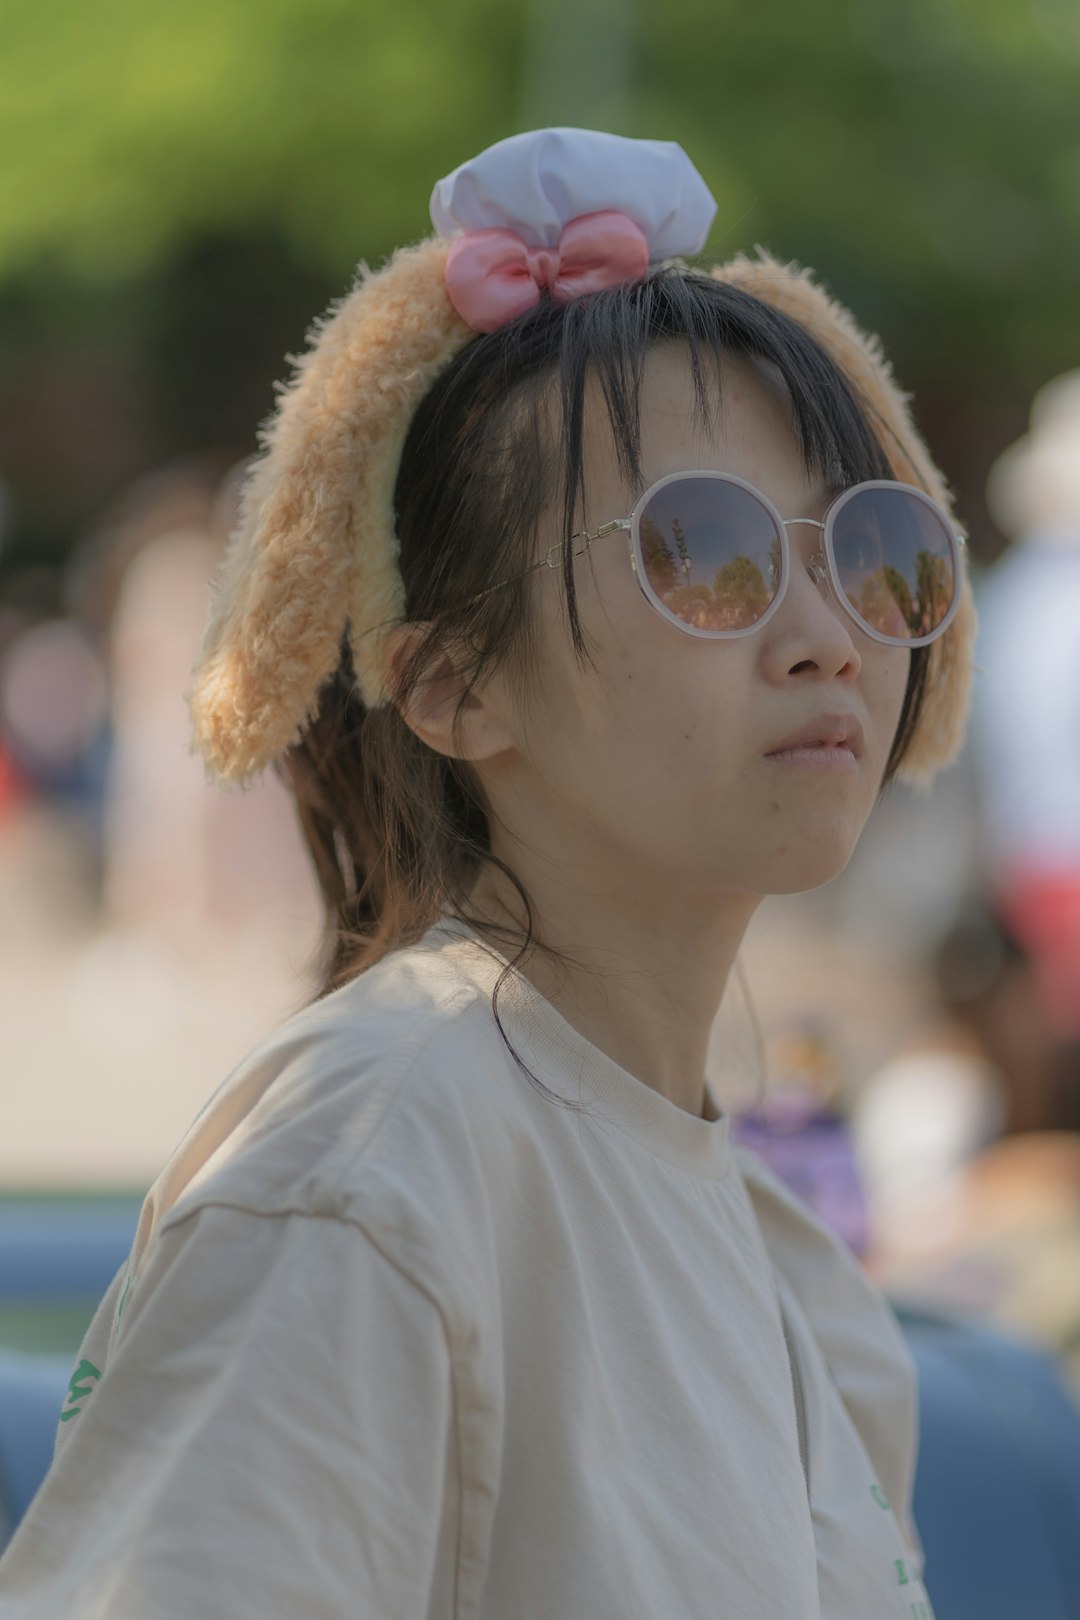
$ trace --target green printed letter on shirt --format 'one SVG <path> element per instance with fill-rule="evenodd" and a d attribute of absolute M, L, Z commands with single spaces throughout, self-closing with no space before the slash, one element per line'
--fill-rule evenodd
<path fill-rule="evenodd" d="M 81 1359 L 70 1381 L 67 1398 L 68 1408 L 61 1413 L 60 1421 L 65 1422 L 79 1413 L 82 1409 L 77 1403 L 92 1392 L 92 1380 L 98 1380 L 101 1376 L 100 1370 L 89 1360 Z"/>

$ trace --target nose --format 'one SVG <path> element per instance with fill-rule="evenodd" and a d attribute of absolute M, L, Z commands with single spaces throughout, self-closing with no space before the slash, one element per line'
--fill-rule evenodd
<path fill-rule="evenodd" d="M 857 672 L 861 661 L 853 635 L 850 615 L 834 587 L 828 565 L 822 531 L 818 548 L 809 560 L 803 561 L 795 544 L 789 539 L 790 567 L 786 609 L 781 609 L 766 656 L 778 679 L 785 679 L 794 671 L 810 667 L 833 675 L 845 667 Z M 818 590 L 818 604 L 813 606 L 813 598 L 805 593 L 799 577 L 804 569 Z M 824 531 L 824 524 L 815 519 L 790 519 L 789 524 L 805 524 Z"/>

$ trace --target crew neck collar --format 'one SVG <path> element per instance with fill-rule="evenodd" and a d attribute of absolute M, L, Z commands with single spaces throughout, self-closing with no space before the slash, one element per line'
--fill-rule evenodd
<path fill-rule="evenodd" d="M 499 1018 L 522 1061 L 548 1088 L 585 1105 L 589 1113 L 621 1129 L 651 1154 L 697 1177 L 716 1180 L 724 1176 L 730 1161 L 730 1116 L 722 1110 L 711 1081 L 706 1079 L 710 1102 L 719 1117 L 713 1121 L 690 1114 L 609 1057 L 572 1026 L 519 971 L 511 968 L 498 993 Z M 489 996 L 509 962 L 508 956 L 458 919 L 443 917 L 418 943 L 425 948 L 452 948 L 457 967 L 466 978 Z"/>

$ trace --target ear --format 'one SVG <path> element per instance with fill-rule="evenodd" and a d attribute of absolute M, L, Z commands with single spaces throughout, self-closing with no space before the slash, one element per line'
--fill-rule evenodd
<path fill-rule="evenodd" d="M 441 645 L 432 655 L 407 699 L 398 697 L 408 666 L 430 626 L 423 623 L 408 623 L 395 627 L 386 634 L 382 652 L 385 681 L 394 702 L 409 728 L 434 751 L 449 757 L 472 761 L 487 760 L 516 747 L 503 685 L 496 677 L 490 677 L 480 687 L 468 692 L 467 661 L 464 649 Z"/>

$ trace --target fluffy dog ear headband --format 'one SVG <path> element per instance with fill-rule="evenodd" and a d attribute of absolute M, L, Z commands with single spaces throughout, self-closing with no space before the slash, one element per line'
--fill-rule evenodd
<path fill-rule="evenodd" d="M 573 129 L 547 129 L 503 140 L 437 183 L 430 204 L 436 235 L 397 251 L 378 272 L 361 265 L 355 285 L 310 331 L 309 343 L 260 438 L 261 453 L 248 474 L 237 525 L 212 591 L 209 623 L 188 696 L 193 720 L 193 746 L 223 781 L 246 782 L 295 741 L 316 712 L 320 687 L 337 667 L 346 620 L 358 685 L 369 707 L 389 702 L 382 658 L 385 630 L 405 613 L 392 501 L 402 449 L 415 410 L 437 376 L 478 331 L 492 331 L 547 296 L 562 301 L 642 276 L 652 263 L 700 253 L 716 210 L 712 197 L 680 146 Z M 759 250 L 757 259 L 740 255 L 710 272 L 797 320 L 837 362 L 875 427 L 898 480 L 920 486 L 949 513 L 949 494 L 917 431 L 877 339 L 861 332 L 850 315 L 796 266 L 782 264 Z M 917 730 L 899 775 L 923 787 L 961 748 L 969 707 L 976 615 L 965 569 L 958 611 L 948 629 L 931 645 L 926 695 Z"/>

